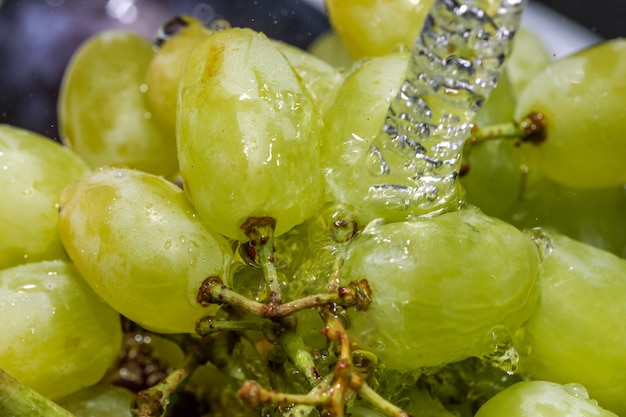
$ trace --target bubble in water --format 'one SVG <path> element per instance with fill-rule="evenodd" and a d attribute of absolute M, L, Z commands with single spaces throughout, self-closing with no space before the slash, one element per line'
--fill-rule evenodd
<path fill-rule="evenodd" d="M 554 244 L 552 238 L 540 228 L 534 228 L 525 232 L 530 236 L 530 237 L 538 248 L 541 259 L 545 259 L 554 249 Z"/>
<path fill-rule="evenodd" d="M 126 176 L 124 175 L 126 175 L 124 171 L 119 170 L 115 172 L 114 177 L 117 178 L 122 178 Z"/>

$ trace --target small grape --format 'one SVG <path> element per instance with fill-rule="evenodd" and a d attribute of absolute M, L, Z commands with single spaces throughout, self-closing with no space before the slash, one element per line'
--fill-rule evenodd
<path fill-rule="evenodd" d="M 134 168 L 160 175 L 173 175 L 177 170 L 175 138 L 167 133 L 148 107 L 146 93 L 145 74 L 154 55 L 152 44 L 146 39 L 127 31 L 115 30 L 101 32 L 84 43 L 74 55 L 64 75 L 59 96 L 59 128 L 63 142 L 75 151 L 93 168 L 108 165 Z"/>
<path fill-rule="evenodd" d="M 229 284 L 232 253 L 229 243 L 221 236 L 205 227 L 182 190 L 160 177 L 138 171 L 109 168 L 98 170 L 70 186 L 62 194 L 59 226 L 62 241 L 71 259 L 97 293 L 123 315 L 148 329 L 165 333 L 194 333 L 197 319 L 216 312 L 216 308 L 204 309 L 196 300 L 199 288 L 203 280 L 210 276 L 218 276 Z"/>
<path fill-rule="evenodd" d="M 526 376 L 563 383 L 576 382 L 585 386 L 591 396 L 604 407 L 620 415 L 626 415 L 626 381 L 623 376 L 626 372 L 626 325 L 623 319 L 626 315 L 626 260 L 604 251 L 555 233 L 536 232 L 535 237 L 544 250 L 544 254 L 539 273 L 540 300 L 535 311 L 526 324 L 518 342 L 520 358 L 519 364 L 520 370 Z"/>
<path fill-rule="evenodd" d="M 136 397 L 136 394 L 124 388 L 116 386 L 100 384 L 85 388 L 66 397 L 57 402 L 76 417 L 132 417 L 130 406 Z"/>
<path fill-rule="evenodd" d="M 506 65 L 505 69 L 505 73 L 511 81 L 513 93 L 517 98 L 530 81 L 550 64 L 551 60 L 549 53 L 536 35 L 522 27 L 516 33 L 513 43 L 513 48 Z"/>
<path fill-rule="evenodd" d="M 617 417 L 617 415 L 604 409 L 594 401 L 589 398 L 583 386 L 572 384 L 562 385 L 546 381 L 523 381 L 509 387 L 486 402 L 476 413 L 474 417 L 574 417 Z"/>
<path fill-rule="evenodd" d="M 51 399 L 60 398 L 99 381 L 114 362 L 121 346 L 122 335 L 119 315 L 94 293 L 71 263 L 60 261 L 44 261 L 16 266 L 0 271 L 0 326 L 2 337 L 0 344 L 0 368 L 8 372 L 19 381 Z"/>
<path fill-rule="evenodd" d="M 476 208 L 470 207 L 431 218 L 418 218 L 413 221 L 383 224 L 370 224 L 349 248 L 342 273 L 342 280 L 367 279 L 372 290 L 373 303 L 366 312 L 351 314 L 352 327 L 350 331 L 356 343 L 377 355 L 386 366 L 392 369 L 406 370 L 437 366 L 475 356 L 490 356 L 492 352 L 501 351 L 501 359 L 510 360 L 511 368 L 515 367 L 515 355 L 505 358 L 511 351 L 511 337 L 533 312 L 537 299 L 538 252 L 532 240 L 513 226 L 485 215 Z"/>
<path fill-rule="evenodd" d="M 626 40 L 618 39 L 605 42 L 560 60 L 555 61 L 542 72 L 536 75 L 519 96 L 514 118 L 520 123 L 529 115 L 540 114 L 545 122 L 543 142 L 526 144 L 524 148 L 533 164 L 547 177 L 566 186 L 581 189 L 614 187 L 626 183 L 626 166 L 623 159 L 626 154 L 626 142 L 623 135 L 623 127 L 626 123 L 626 114 L 622 110 L 626 104 Z"/>
<path fill-rule="evenodd" d="M 178 154 L 186 191 L 206 223 L 225 236 L 243 241 L 247 239 L 240 227 L 251 217 L 272 217 L 276 222 L 275 235 L 280 235 L 313 215 L 321 207 L 323 192 L 323 176 L 320 168 L 319 133 L 321 126 L 321 117 L 312 99 L 284 56 L 268 38 L 249 29 L 232 28 L 214 33 L 198 45 L 189 56 L 184 66 L 179 93 L 178 118 Z"/>
<path fill-rule="evenodd" d="M 78 179 L 90 170 L 79 156 L 49 139 L 29 131 L 7 125 L 0 125 L 0 213 L 0 270 L 23 263 L 67 258 L 57 231 L 59 195 L 65 186 Z"/>

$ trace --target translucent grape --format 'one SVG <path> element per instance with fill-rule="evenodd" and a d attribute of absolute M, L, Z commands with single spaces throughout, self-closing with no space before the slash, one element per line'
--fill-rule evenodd
<path fill-rule="evenodd" d="M 269 216 L 276 220 L 276 235 L 280 235 L 313 215 L 322 206 L 323 182 L 318 141 L 321 117 L 312 99 L 280 51 L 263 35 L 248 29 L 228 29 L 212 34 L 195 48 L 188 58 L 184 67 L 179 93 L 178 120 L 178 153 L 186 190 L 199 213 L 211 227 L 230 238 L 248 240 L 240 228 L 248 218 Z"/>
<path fill-rule="evenodd" d="M 203 309 L 196 299 L 201 282 L 209 276 L 218 276 L 229 284 L 232 257 L 229 243 L 221 236 L 205 227 L 182 190 L 162 178 L 138 171 L 108 168 L 98 170 L 67 188 L 61 196 L 60 230 L 61 238 L 69 255 L 85 278 L 98 294 L 122 314 L 148 329 L 165 333 L 195 333 L 195 322 L 205 315 L 215 313 L 216 308 Z"/>
<path fill-rule="evenodd" d="M 178 16 L 163 25 L 162 29 L 178 24 L 179 30 L 163 41 L 158 50 L 154 55 L 146 71 L 145 82 L 147 86 L 146 97 L 150 108 L 172 137 L 175 137 L 176 109 L 179 79 L 185 59 L 192 49 L 202 40 L 212 32 L 195 18 L 188 16 Z"/>
<path fill-rule="evenodd" d="M 60 405 L 69 411 L 76 417 L 132 417 L 131 410 L 131 405 L 136 398 L 136 394 L 124 388 L 116 386 L 100 384 L 85 388 L 77 392 L 58 401 Z"/>
<path fill-rule="evenodd" d="M 545 121 L 545 141 L 528 144 L 524 146 L 536 167 L 550 179 L 573 188 L 605 188 L 626 184 L 626 166 L 623 159 L 626 154 L 626 141 L 623 134 L 623 127 L 626 123 L 626 114 L 622 110 L 626 104 L 626 40 L 619 39 L 605 42 L 553 63 L 531 81 L 519 96 L 515 114 L 516 120 L 521 121 L 531 113 L 540 113 Z"/>
<path fill-rule="evenodd" d="M 505 67 L 505 72 L 511 81 L 513 93 L 517 98 L 530 81 L 550 64 L 551 60 L 550 56 L 545 47 L 535 34 L 522 27 L 518 31 L 513 42 L 513 48 L 511 54 Z"/>
<path fill-rule="evenodd" d="M 49 139 L 23 129 L 0 124 L 0 269 L 6 268 L 27 262 L 67 258 L 57 232 L 59 196 L 63 188 L 89 171 L 88 166 L 74 153 Z"/>
<path fill-rule="evenodd" d="M 349 248 L 342 273 L 342 280 L 367 279 L 372 289 L 373 303 L 366 312 L 352 314 L 352 334 L 356 343 L 376 354 L 388 368 L 404 370 L 441 365 L 473 356 L 489 355 L 495 344 L 510 346 L 510 337 L 532 313 L 538 295 L 536 282 L 538 267 L 538 253 L 532 241 L 517 229 L 501 221 L 488 217 L 475 208 L 469 208 L 409 222 L 370 225 Z"/>
<path fill-rule="evenodd" d="M 18 266 L 0 271 L 0 326 L 2 337 L 0 344 L 0 367 L 9 373 L 19 381 L 47 397 L 54 399 L 62 397 L 99 381 L 114 362 L 121 346 L 122 335 L 119 315 L 96 295 L 71 264 L 63 261 L 43 261 Z"/>
<path fill-rule="evenodd" d="M 537 232 L 535 236 L 545 253 L 539 271 L 540 300 L 536 310 L 524 327 L 519 343 L 520 369 L 525 375 L 561 383 L 576 382 L 586 387 L 591 397 L 597 400 L 601 406 L 621 415 L 626 415 L 626 381 L 623 376 L 626 372 L 626 324 L 623 319 L 626 313 L 626 260 L 609 253 L 558 234 Z"/>
<path fill-rule="evenodd" d="M 129 31 L 102 31 L 84 43 L 74 55 L 64 75 L 59 97 L 59 127 L 62 140 L 85 160 L 93 168 L 110 165 L 134 168 L 160 175 L 172 175 L 177 169 L 175 138 L 167 133 L 148 107 L 145 80 L 146 72 L 154 54 L 152 44 L 147 40 Z"/>
<path fill-rule="evenodd" d="M 356 1 L 334 0 L 326 0 L 326 5 L 331 23 L 334 29 L 339 35 L 354 58 L 380 56 L 401 50 L 409 51 L 415 40 L 431 7 L 435 0 L 399 0 L 391 2 L 384 0 L 360 0 Z"/>
<path fill-rule="evenodd" d="M 337 68 L 349 68 L 353 65 L 353 60 L 348 51 L 345 45 L 335 31 L 331 29 L 317 37 L 309 47 L 307 51 Z"/>
<path fill-rule="evenodd" d="M 306 51 L 282 42 L 276 42 L 276 46 L 283 54 L 291 66 L 302 81 L 322 113 L 329 107 L 331 103 L 336 91 L 344 80 L 343 73 L 326 62 Z"/>
<path fill-rule="evenodd" d="M 486 402 L 476 413 L 474 417 L 575 417 L 617 417 L 617 415 L 604 409 L 585 395 L 579 393 L 584 392 L 584 388 L 579 387 L 577 395 L 572 391 L 577 389 L 572 385 L 562 385 L 546 381 L 523 381 L 509 387 Z"/>

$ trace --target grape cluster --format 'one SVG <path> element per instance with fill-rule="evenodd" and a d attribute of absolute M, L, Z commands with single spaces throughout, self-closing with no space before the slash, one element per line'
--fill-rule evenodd
<path fill-rule="evenodd" d="M 608 41 L 552 63 L 531 33 L 520 30 L 505 67 L 475 54 L 492 40 L 506 50 L 510 32 L 497 30 L 515 1 L 326 1 L 334 30 L 306 51 L 218 19 L 207 26 L 189 16 L 178 16 L 159 28 L 155 42 L 121 30 L 98 33 L 79 48 L 66 72 L 59 98 L 59 123 L 63 146 L 20 128 L 0 125 L 0 333 L 0 415 L 32 416 L 393 416 L 625 416 L 626 380 L 626 239 L 622 216 L 626 209 L 625 142 L 622 135 L 626 44 L 620 40 Z M 461 123 L 454 135 L 472 132 L 462 147 L 445 149 L 449 162 L 397 147 L 389 171 L 415 172 L 415 157 L 453 167 L 450 201 L 389 214 L 358 193 L 381 185 L 370 181 L 371 156 L 396 97 L 406 97 L 437 131 Z M 416 74 L 409 63 L 441 58 L 444 73 L 428 75 L 446 90 L 431 97 L 412 97 L 405 81 Z M 473 67 L 500 80 L 491 95 L 485 79 L 470 87 L 453 78 Z M 456 96 L 480 90 L 463 114 L 473 123 L 454 116 L 464 102 Z M 488 31 L 462 32 L 467 19 L 491 25 Z M 425 21 L 420 37 L 438 47 L 409 50 Z M 407 179 L 427 184 L 438 170 Z M 434 151 L 451 145 L 427 136 Z M 451 125 L 437 125 L 430 111 Z M 444 35 L 429 39 L 433 26 Z M 416 145 L 418 138 L 407 137 L 403 143 Z M 479 34 L 466 40 L 457 33 Z"/>

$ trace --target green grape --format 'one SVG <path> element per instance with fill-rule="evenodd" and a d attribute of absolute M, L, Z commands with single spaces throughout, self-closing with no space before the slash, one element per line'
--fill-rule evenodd
<path fill-rule="evenodd" d="M 511 140 L 488 140 L 475 144 L 470 140 L 465 143 L 464 163 L 468 170 L 459 180 L 466 193 L 467 202 L 478 207 L 488 215 L 503 218 L 510 213 L 514 205 L 519 200 L 522 189 L 525 173 L 522 160 L 517 143 Z M 503 73 L 497 86 L 491 94 L 478 114 L 475 124 L 479 127 L 510 122 L 513 118 L 515 103 L 513 96 L 512 86 L 507 75 Z"/>
<path fill-rule="evenodd" d="M 147 329 L 165 333 L 194 333 L 196 321 L 202 317 L 216 312 L 217 308 L 204 309 L 196 300 L 198 290 L 204 279 L 210 276 L 218 276 L 229 284 L 232 259 L 230 245 L 224 238 L 204 226 L 182 190 L 160 177 L 138 171 L 108 168 L 97 170 L 66 189 L 61 196 L 60 235 L 70 257 L 95 291 L 119 312 Z"/>
<path fill-rule="evenodd" d="M 145 79 L 146 72 L 154 55 L 152 44 L 147 40 L 130 32 L 118 30 L 101 32 L 84 43 L 74 55 L 64 75 L 59 96 L 59 127 L 62 140 L 85 160 L 93 168 L 110 165 L 133 168 L 161 175 L 172 175 L 177 169 L 175 138 L 167 133 L 148 108 Z"/>
<path fill-rule="evenodd" d="M 549 54 L 545 47 L 537 37 L 528 30 L 521 28 L 517 32 L 514 39 L 512 51 L 508 58 L 505 71 L 511 81 L 513 92 L 515 97 L 519 96 L 526 86 L 536 75 L 547 67 L 551 61 Z"/>
<path fill-rule="evenodd" d="M 626 259 L 626 222 L 622 221 L 626 210 L 626 188 L 622 186 L 600 189 L 581 190 L 564 186 L 548 179 L 535 172 L 531 171 L 527 176 L 519 194 L 519 199 L 502 218 L 519 228 L 526 229 L 540 227 L 555 231 L 571 238 L 613 253 Z"/>
<path fill-rule="evenodd" d="M 0 125 L 0 207 L 0 270 L 23 263 L 67 258 L 57 232 L 59 195 L 64 187 L 88 172 L 89 168 L 75 153 L 44 137 L 20 128 L 4 125 Z"/>
<path fill-rule="evenodd" d="M 509 387 L 492 398 L 479 409 L 474 417 L 499 417 L 503 416 L 512 417 L 617 417 L 617 415 L 600 407 L 597 403 L 589 398 L 583 386 L 572 384 L 562 385 L 546 381 L 523 381 Z"/>
<path fill-rule="evenodd" d="M 98 297 L 86 283 L 72 264 L 62 261 L 43 261 L 16 266 L 0 271 L 0 323 L 2 338 L 0 344 L 0 368 L 6 371 L 19 381 L 51 399 L 56 399 L 98 382 L 116 359 L 122 342 L 122 335 L 119 315 Z"/>
<path fill-rule="evenodd" d="M 334 67 L 310 53 L 285 43 L 276 41 L 275 45 L 283 54 L 295 72 L 301 79 L 304 85 L 308 90 L 321 112 L 324 113 L 331 103 L 335 93 L 343 81 L 343 74 Z"/>
<path fill-rule="evenodd" d="M 331 29 L 317 37 L 308 48 L 309 52 L 314 55 L 337 68 L 350 68 L 353 64 L 353 60 L 345 45 L 336 32 Z"/>
<path fill-rule="evenodd" d="M 321 206 L 323 194 L 323 176 L 320 168 L 319 133 L 321 126 L 321 117 L 311 97 L 280 51 L 263 35 L 248 29 L 228 29 L 214 33 L 196 47 L 189 56 L 183 69 L 179 94 L 178 117 L 178 155 L 186 190 L 199 213 L 209 225 L 222 234 L 234 239 L 247 240 L 241 228 L 248 218 L 270 216 L 276 220 L 276 236 L 280 235 L 313 215 Z"/>
<path fill-rule="evenodd" d="M 534 313 L 525 325 L 519 341 L 520 367 L 522 373 L 533 378 L 563 383 L 575 382 L 583 385 L 602 406 L 620 415 L 626 415 L 626 380 L 623 376 L 626 372 L 626 324 L 623 319 L 626 315 L 626 259 L 619 258 L 612 254 L 554 233 L 537 233 L 535 238 L 544 249 L 545 254 L 540 266 L 539 281 L 541 295 L 539 303 Z"/>
<path fill-rule="evenodd" d="M 391 2 L 387 0 L 362 0 L 356 1 L 334 0 L 326 0 L 326 6 L 332 27 L 339 35 L 354 58 L 381 56 L 402 50 L 409 51 L 420 31 L 427 14 L 435 0 L 398 0 Z"/>
<path fill-rule="evenodd" d="M 357 200 L 351 196 L 356 192 L 348 181 L 363 155 L 381 129 L 389 104 L 398 91 L 406 72 L 408 55 L 390 55 L 361 62 L 347 78 L 337 92 L 333 103 L 325 114 L 322 138 L 322 162 L 327 182 L 327 201 L 350 201 Z M 364 217 L 363 223 L 377 215 L 371 213 L 373 208 L 364 203 L 360 206 L 354 207 L 357 217 Z"/>
<path fill-rule="evenodd" d="M 529 115 L 535 113 L 541 114 L 545 123 L 545 140 L 538 143 L 530 143 L 523 146 L 533 164 L 547 177 L 566 186 L 580 189 L 613 187 L 626 183 L 626 167 L 624 160 L 626 145 L 622 131 L 626 121 L 626 114 L 622 110 L 626 103 L 626 40 L 618 39 L 605 42 L 553 63 L 542 72 L 536 75 L 519 96 L 515 113 L 516 120 L 521 121 Z"/>
<path fill-rule="evenodd" d="M 179 30 L 164 41 L 152 59 L 146 71 L 145 82 L 147 86 L 146 97 L 150 108 L 167 130 L 171 137 L 175 137 L 176 108 L 179 80 L 183 64 L 190 51 L 202 40 L 212 32 L 195 18 L 188 16 L 179 16 L 163 24 L 162 28 L 168 32 L 179 28 Z"/>
<path fill-rule="evenodd" d="M 366 278 L 371 286 L 373 301 L 368 311 L 351 314 L 352 326 L 350 332 L 357 344 L 379 356 L 383 364 L 392 369 L 406 370 L 437 366 L 475 356 L 484 357 L 514 370 L 515 360 L 511 337 L 528 318 L 534 309 L 538 295 L 536 281 L 539 259 L 537 250 L 531 239 L 513 226 L 485 215 L 473 206 L 431 218 L 421 218 L 408 222 L 369 225 L 349 248 L 342 273 L 342 281 Z"/>
<path fill-rule="evenodd" d="M 111 385 L 96 385 L 82 389 L 58 401 L 58 404 L 69 411 L 76 417 L 132 417 L 131 411 L 131 405 L 136 398 L 136 394 L 124 388 Z"/>

